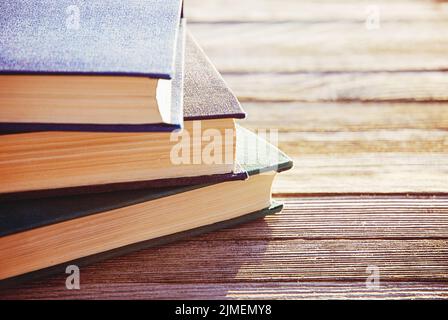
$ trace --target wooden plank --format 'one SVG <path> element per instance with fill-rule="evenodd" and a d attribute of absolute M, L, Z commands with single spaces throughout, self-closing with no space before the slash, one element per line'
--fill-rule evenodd
<path fill-rule="evenodd" d="M 412 197 L 394 196 L 377 197 L 334 197 L 289 199 L 282 214 L 254 222 L 241 227 L 208 234 L 185 241 L 146 250 L 86 267 L 81 269 L 81 292 L 65 291 L 65 274 L 23 285 L 17 288 L 0 292 L 0 299 L 19 298 L 159 298 L 257 298 L 376 298 L 446 298 L 448 282 L 447 196 L 416 196 Z M 364 286 L 368 273 L 365 268 L 373 265 L 379 267 L 381 284 L 380 290 L 370 290 Z M 378 236 L 391 239 L 373 239 Z"/>
<path fill-rule="evenodd" d="M 247 118 L 239 123 L 249 129 L 266 129 L 273 128 L 281 132 L 313 133 L 364 132 L 391 132 L 390 140 L 394 138 L 393 132 L 398 131 L 410 130 L 414 131 L 439 132 L 445 131 L 448 127 L 448 103 L 352 103 L 348 104 L 338 103 L 301 103 L 297 102 L 287 103 L 253 103 L 247 102 L 242 105 L 247 114 Z"/>
<path fill-rule="evenodd" d="M 299 240 L 229 241 L 211 241 L 205 242 L 187 241 L 130 255 L 125 258 L 109 260 L 91 267 L 83 274 L 86 281 L 93 276 L 99 283 L 113 280 L 119 283 L 139 282 L 190 283 L 218 283 L 240 281 L 283 281 L 318 280 L 323 281 L 366 280 L 366 267 L 372 265 L 379 267 L 382 281 L 448 281 L 448 240 L 443 240 Z M 128 272 L 132 266 L 132 273 Z"/>
<path fill-rule="evenodd" d="M 293 170 L 283 173 L 277 178 L 274 187 L 274 193 L 278 195 L 294 194 L 339 193 L 448 192 L 448 108 L 448 104 L 403 104 L 373 103 L 369 104 L 313 103 L 247 103 L 243 105 L 248 114 L 248 118 L 240 123 L 255 132 L 259 129 L 278 130 L 278 146 L 294 159 L 295 165 Z"/>
<path fill-rule="evenodd" d="M 81 291 L 67 290 L 63 287 L 64 280 L 60 279 L 59 283 L 46 284 L 26 287 L 9 293 L 0 293 L 0 299 L 181 299 L 274 299 L 402 299 L 446 299 L 448 295 L 448 283 L 391 282 L 393 283 L 381 282 L 379 288 L 367 288 L 363 282 L 352 283 L 348 282 L 268 282 L 264 283 L 188 284 L 138 283 L 126 284 L 110 282 L 102 284 L 81 284 Z"/>
<path fill-rule="evenodd" d="M 256 22 L 265 21 L 269 22 L 286 21 L 302 21 L 311 22 L 334 21 L 353 21 L 360 22 L 365 20 L 371 5 L 375 5 L 379 8 L 381 17 L 385 21 L 395 21 L 399 20 L 415 22 L 421 20 L 441 20 L 446 19 L 448 12 L 447 5 L 442 2 L 419 0 L 396 0 L 392 1 L 382 0 L 371 1 L 348 0 L 303 0 L 299 1 L 283 0 L 247 0 L 243 1 L 233 0 L 215 0 L 211 1 L 195 0 L 189 0 L 185 6 L 186 15 L 190 22 L 215 22 L 219 21 L 234 22 L 240 21 L 249 22 Z"/>
<path fill-rule="evenodd" d="M 286 102 L 290 101 L 307 102 L 380 102 L 448 102 L 448 78 L 444 72 L 393 73 L 380 72 L 374 73 L 299 74 L 225 74 L 225 79 L 242 102 L 271 101 L 279 101 Z"/>
<path fill-rule="evenodd" d="M 341 155 L 336 154 L 320 155 L 308 155 L 293 157 L 295 168 L 280 175 L 274 185 L 273 193 L 278 196 L 285 195 L 315 194 L 374 193 L 380 194 L 391 193 L 440 193 L 447 192 L 448 170 L 448 159 L 446 153 L 434 154 L 396 153 L 365 153 L 367 154 Z"/>
<path fill-rule="evenodd" d="M 202 236 L 192 239 L 198 241 L 247 239 L 245 240 L 283 239 L 407 239 L 448 238 L 448 196 L 389 196 L 346 196 L 286 198 L 283 213 L 271 216 L 243 225 L 238 228 L 225 229 L 215 233 Z"/>
<path fill-rule="evenodd" d="M 162 247 L 150 249 L 82 268 L 81 275 L 84 283 L 104 284 L 109 282 L 120 283 L 208 283 L 318 281 L 365 281 L 369 273 L 365 270 L 369 266 L 378 266 L 382 281 L 421 281 L 444 282 L 448 281 L 448 239 L 436 240 L 432 239 L 416 240 L 295 240 L 278 240 L 192 241 L 185 241 Z M 43 280 L 41 285 L 49 280 Z"/>
<path fill-rule="evenodd" d="M 302 72 L 361 72 L 384 71 L 427 71 L 448 70 L 448 60 L 445 55 L 448 50 L 448 39 L 444 36 L 448 30 L 448 16 L 443 21 L 404 22 L 383 22 L 379 30 L 367 30 L 363 23 L 350 23 L 339 21 L 309 24 L 296 22 L 280 23 L 245 23 L 193 24 L 188 27 L 211 59 L 222 73 L 279 72 L 287 73 Z M 282 80 L 274 78 L 277 82 Z"/>
<path fill-rule="evenodd" d="M 310 155 L 378 153 L 378 157 L 383 153 L 443 153 L 448 152 L 448 134 L 445 130 L 448 126 L 448 104 L 339 104 L 277 103 L 247 103 L 243 106 L 249 116 L 239 123 L 255 132 L 267 132 L 268 136 L 278 134 L 277 140 L 281 148 L 289 154 L 296 156 Z"/>

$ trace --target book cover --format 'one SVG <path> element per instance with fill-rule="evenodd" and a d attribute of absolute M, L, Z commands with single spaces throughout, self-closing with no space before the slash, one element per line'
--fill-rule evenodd
<path fill-rule="evenodd" d="M 80 0 L 76 1 L 66 0 L 2 0 L 0 4 L 0 30 L 0 74 L 77 74 L 139 76 L 166 79 L 174 79 L 175 51 L 181 15 L 182 0 L 154 0 L 132 1 L 100 0 Z"/>
<path fill-rule="evenodd" d="M 5 133 L 44 131 L 128 132 L 169 132 L 181 128 L 183 123 L 183 110 L 184 66 L 186 21 L 180 18 L 180 6 L 182 1 L 157 1 L 153 0 L 133 1 L 128 4 L 117 1 L 82 1 L 78 3 L 82 25 L 78 30 L 64 30 L 63 26 L 56 27 L 64 13 L 63 8 L 70 7 L 66 1 L 57 2 L 45 0 L 31 3 L 27 1 L 5 1 L 0 4 L 0 10 L 5 13 L 0 18 L 1 31 L 0 38 L 0 75 L 16 74 L 55 75 L 99 75 L 145 77 L 169 79 L 172 81 L 170 115 L 169 119 L 164 119 L 163 123 L 142 122 L 137 124 L 123 124 L 119 123 L 105 124 L 90 123 L 0 122 L 0 132 Z M 91 40 L 98 44 L 108 42 L 100 47 L 91 45 Z M 18 28 L 25 24 L 24 30 Z M 115 14 L 115 19 L 110 18 Z M 107 26 L 108 31 L 103 30 Z M 25 46 L 25 50 L 19 46 Z"/>
<path fill-rule="evenodd" d="M 243 119 L 246 115 L 235 95 L 224 80 L 192 35 L 188 31 L 186 50 L 186 62 L 184 104 L 184 121 L 227 118 Z"/>

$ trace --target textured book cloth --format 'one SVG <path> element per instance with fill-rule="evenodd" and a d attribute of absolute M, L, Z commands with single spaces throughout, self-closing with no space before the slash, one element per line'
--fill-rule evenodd
<path fill-rule="evenodd" d="M 175 51 L 181 13 L 182 0 L 153 0 L 131 1 L 103 0 L 18 0 L 1 0 L 0 5 L 0 73 L 79 74 L 128 75 L 170 79 L 174 78 Z"/>
<path fill-rule="evenodd" d="M 57 225 L 65 222 L 99 214 L 124 207 L 132 206 L 164 198 L 169 198 L 175 195 L 210 187 L 215 185 L 206 184 L 195 186 L 155 190 L 151 189 L 128 192 L 120 192 L 92 195 L 76 196 L 25 201 L 14 201 L 3 203 L 0 212 L 0 249 L 9 236 L 35 230 L 50 225 Z M 266 172 L 279 172 L 290 169 L 292 165 L 291 160 L 276 148 L 245 129 L 239 128 L 237 133 L 240 137 L 237 152 L 239 160 L 248 172 L 251 178 Z M 187 237 L 231 226 L 282 210 L 281 205 L 273 203 L 269 207 L 253 212 L 248 212 L 238 217 L 196 227 L 190 230 L 185 230 L 161 237 L 150 239 L 93 255 L 84 257 L 71 262 L 79 266 L 136 250 L 177 240 Z M 38 271 L 22 276 L 6 279 L 0 282 L 0 286 L 8 286 L 22 279 L 30 278 L 44 274 L 57 272 L 64 269 L 65 263 L 43 271 Z M 181 203 L 175 203 L 173 210 L 184 205 Z M 8 257 L 1 257 L 5 264 Z M 192 200 L 186 198 L 187 203 Z M 244 184 L 249 182 L 238 182 Z"/>
<path fill-rule="evenodd" d="M 186 66 L 184 94 L 184 121 L 198 120 L 228 118 L 234 118 L 241 119 L 245 118 L 245 114 L 240 105 L 236 97 L 231 90 L 192 35 L 188 32 L 186 50 Z"/>

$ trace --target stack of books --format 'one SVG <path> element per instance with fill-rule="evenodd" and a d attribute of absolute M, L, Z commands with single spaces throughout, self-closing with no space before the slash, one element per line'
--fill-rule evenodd
<path fill-rule="evenodd" d="M 9 285 L 20 280 L 64 270 L 68 264 L 82 265 L 151 246 L 234 225 L 280 211 L 282 206 L 271 200 L 271 187 L 276 173 L 292 168 L 292 161 L 274 146 L 235 123 L 246 116 L 237 99 L 188 31 L 183 17 L 181 0 L 102 1 L 63 1 L 43 0 L 39 2 L 4 0 L 0 4 L 1 17 L 0 54 L 0 284 Z"/>

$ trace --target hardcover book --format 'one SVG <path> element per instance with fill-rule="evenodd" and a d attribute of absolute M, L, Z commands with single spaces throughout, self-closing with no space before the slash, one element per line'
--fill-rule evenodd
<path fill-rule="evenodd" d="M 188 35 L 186 41 L 184 107 L 185 127 L 182 132 L 142 132 L 118 133 L 86 132 L 37 132 L 8 134 L 0 135 L 0 175 L 2 179 L 0 186 L 0 199 L 13 199 L 120 190 L 217 182 L 230 179 L 238 180 L 247 179 L 247 174 L 238 168 L 235 159 L 235 119 L 246 117 L 237 99 L 192 37 Z M 220 154 L 223 161 L 203 162 L 202 153 L 210 149 L 210 145 L 213 152 Z M 173 163 L 173 155 L 179 159 Z"/>
<path fill-rule="evenodd" d="M 101 131 L 171 131 L 182 126 L 182 78 L 183 37 L 181 13 L 182 0 L 153 0 L 131 1 L 101 0 L 58 1 L 50 0 L 2 0 L 0 6 L 0 129 L 7 132 L 44 130 Z"/>
<path fill-rule="evenodd" d="M 0 211 L 0 281 L 0 285 L 6 286 L 16 283 L 20 280 L 63 270 L 66 263 L 75 264 L 79 266 L 135 250 L 230 226 L 281 210 L 281 206 L 271 202 L 271 187 L 276 173 L 292 168 L 292 161 L 276 148 L 244 128 L 238 128 L 238 160 L 251 176 L 245 181 L 234 181 L 185 187 L 154 189 L 146 189 L 129 192 L 115 192 L 91 195 L 82 195 L 24 201 L 10 201 L 2 204 Z"/>

